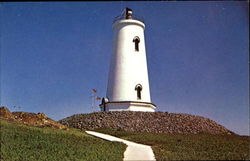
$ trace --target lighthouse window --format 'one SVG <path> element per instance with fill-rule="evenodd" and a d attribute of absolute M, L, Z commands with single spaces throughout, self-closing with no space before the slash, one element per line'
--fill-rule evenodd
<path fill-rule="evenodd" d="M 133 41 L 135 44 L 135 51 L 139 51 L 139 44 L 140 40 L 138 36 L 136 36 L 133 40 Z"/>
<path fill-rule="evenodd" d="M 138 85 L 136 85 L 135 89 L 137 92 L 137 99 L 140 100 L 141 100 L 141 95 L 142 87 L 139 83 Z"/>

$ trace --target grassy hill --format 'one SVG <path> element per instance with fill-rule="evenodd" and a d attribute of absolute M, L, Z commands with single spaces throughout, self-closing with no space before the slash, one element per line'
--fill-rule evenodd
<path fill-rule="evenodd" d="M 23 160 L 28 161 L 38 160 L 61 161 L 75 160 L 92 161 L 118 161 L 123 159 L 123 154 L 127 146 L 116 142 L 110 142 L 87 135 L 83 130 L 88 129 L 116 136 L 128 140 L 152 146 L 155 155 L 157 160 L 250 160 L 249 153 L 250 137 L 237 135 L 211 120 L 206 118 L 184 114 L 176 114 L 157 112 L 159 113 L 127 112 L 114 112 L 98 113 L 74 115 L 60 121 L 63 125 L 48 118 L 45 114 L 39 113 L 38 114 L 22 112 L 11 112 L 6 108 L 0 108 L 0 123 L 1 145 L 0 160 L 7 161 Z M 74 127 L 79 129 L 71 128 Z"/>
<path fill-rule="evenodd" d="M 115 136 L 132 141 L 144 144 L 151 146 L 153 150 L 157 160 L 250 160 L 250 149 L 249 147 L 250 143 L 249 136 L 229 135 L 215 135 L 206 133 L 194 134 L 161 134 L 137 132 L 129 132 L 111 129 L 96 129 L 96 131 L 108 134 Z"/>
<path fill-rule="evenodd" d="M 72 127 L 84 130 L 88 129 L 113 135 L 125 139 L 144 144 L 152 146 L 155 155 L 157 160 L 249 160 L 250 144 L 249 140 L 250 138 L 246 136 L 240 136 L 227 129 L 221 125 L 210 119 L 200 116 L 196 116 L 188 114 L 183 114 L 160 112 L 142 112 L 124 111 L 120 112 L 114 111 L 116 112 L 102 112 L 86 114 L 77 114 L 58 121 L 68 127 Z"/>
<path fill-rule="evenodd" d="M 79 130 L 73 129 L 65 130 L 61 130 L 45 127 L 47 128 L 41 128 L 29 126 L 19 123 L 15 121 L 8 121 L 4 119 L 0 118 L 1 140 L 1 145 L 0 160 L 7 161 L 32 161 L 36 160 L 43 161 L 65 161 L 73 160 L 94 161 L 110 161 L 112 160 L 117 161 L 122 160 L 124 152 L 126 148 L 126 145 L 115 142 L 109 142 L 90 136 Z"/>

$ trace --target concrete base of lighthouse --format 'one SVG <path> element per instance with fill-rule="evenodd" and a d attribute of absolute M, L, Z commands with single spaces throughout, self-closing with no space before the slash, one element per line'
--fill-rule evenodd
<path fill-rule="evenodd" d="M 107 102 L 104 104 L 102 104 L 100 105 L 101 111 L 136 111 L 151 112 L 155 112 L 156 106 L 154 104 L 146 102 L 129 101 L 117 101 L 115 102 Z"/>

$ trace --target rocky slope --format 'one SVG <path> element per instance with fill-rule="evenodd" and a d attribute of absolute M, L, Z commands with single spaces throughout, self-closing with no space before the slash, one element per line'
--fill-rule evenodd
<path fill-rule="evenodd" d="M 204 117 L 191 115 L 187 114 L 179 114 L 163 112 L 138 112 L 126 111 L 120 112 L 116 112 L 99 112 L 87 114 L 77 114 L 66 118 L 59 121 L 60 123 L 70 127 L 76 128 L 84 130 L 92 130 L 100 128 L 109 128 L 134 132 L 139 132 L 162 133 L 166 133 L 195 134 L 201 133 L 220 134 L 230 134 L 228 135 L 235 134 L 224 127 L 218 124 L 214 121 Z"/>
<path fill-rule="evenodd" d="M 0 107 L 0 117 L 9 120 L 11 120 L 28 125 L 40 127 L 50 127 L 60 129 L 68 129 L 66 126 L 59 123 L 49 118 L 43 113 L 39 113 L 35 114 L 36 113 L 20 112 L 11 112 L 5 107 Z"/>

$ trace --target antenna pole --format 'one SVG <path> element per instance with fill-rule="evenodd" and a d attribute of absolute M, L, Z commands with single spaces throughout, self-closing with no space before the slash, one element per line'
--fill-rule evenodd
<path fill-rule="evenodd" d="M 96 96 L 97 90 L 96 89 L 92 89 L 91 102 L 91 103 L 92 112 L 95 112 L 96 102 Z"/>

